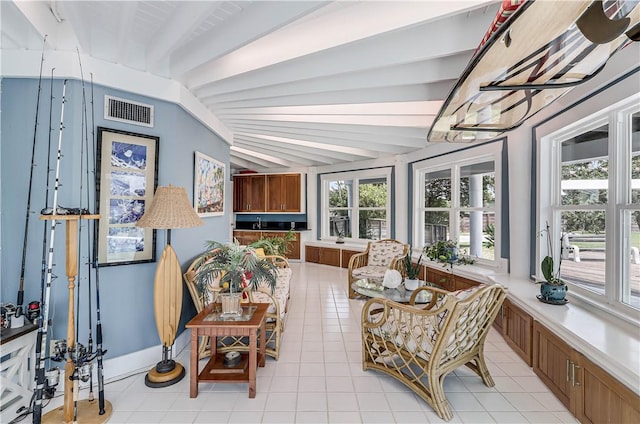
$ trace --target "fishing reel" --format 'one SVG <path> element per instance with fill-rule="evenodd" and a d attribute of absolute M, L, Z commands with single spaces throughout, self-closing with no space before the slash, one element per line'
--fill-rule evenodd
<path fill-rule="evenodd" d="M 40 306 L 40 302 L 38 301 L 33 301 L 28 304 L 27 311 L 26 313 L 27 317 L 31 322 L 36 323 L 37 319 L 39 318 L 41 309 Z"/>
<path fill-rule="evenodd" d="M 50 359 L 54 361 L 59 362 L 65 361 L 67 352 L 67 344 L 65 339 L 58 340 L 51 340 L 52 346 Z"/>
<path fill-rule="evenodd" d="M 60 375 L 60 371 L 58 367 L 54 367 L 45 372 L 45 386 L 44 390 L 47 398 L 53 398 L 54 394 L 55 394 L 56 388 L 59 382 Z"/>

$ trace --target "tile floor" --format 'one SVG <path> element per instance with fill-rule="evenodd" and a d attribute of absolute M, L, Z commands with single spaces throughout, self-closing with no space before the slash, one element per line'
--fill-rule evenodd
<path fill-rule="evenodd" d="M 363 300 L 349 300 L 346 291 L 347 273 L 345 269 L 306 263 L 294 263 L 290 305 L 279 361 L 268 358 L 266 366 L 258 369 L 256 398 L 248 399 L 248 384 L 200 384 L 198 398 L 189 399 L 189 373 L 180 383 L 161 389 L 150 389 L 144 385 L 144 374 L 136 375 L 105 385 L 106 398 L 112 403 L 114 412 L 110 423 L 444 423 L 424 401 L 400 383 L 375 371 L 364 372 L 361 366 L 360 313 Z M 445 379 L 445 391 L 454 411 L 453 423 L 577 423 L 575 419 L 510 348 L 497 333 L 491 331 L 485 347 L 488 366 L 497 385 L 493 388 L 485 387 L 479 378 L 469 370 L 460 368 Z M 187 349 L 178 355 L 177 360 L 188 368 L 190 354 Z M 61 405 L 61 399 L 54 399 L 47 409 Z"/>

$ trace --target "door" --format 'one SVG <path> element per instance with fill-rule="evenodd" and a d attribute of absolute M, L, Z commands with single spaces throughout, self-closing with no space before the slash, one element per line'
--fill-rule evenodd
<path fill-rule="evenodd" d="M 504 303 L 504 319 L 502 323 L 503 327 L 503 333 L 506 341 L 523 360 L 530 366 L 532 361 L 532 348 L 531 350 L 533 318 L 521 309 L 513 304 L 507 299 Z"/>
<path fill-rule="evenodd" d="M 533 327 L 533 370 L 545 384 L 568 409 L 571 409 L 571 373 L 576 370 L 572 368 L 572 349 L 564 342 L 535 320 Z"/>

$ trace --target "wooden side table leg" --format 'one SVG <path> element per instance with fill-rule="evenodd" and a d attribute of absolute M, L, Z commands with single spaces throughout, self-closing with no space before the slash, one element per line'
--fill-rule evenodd
<path fill-rule="evenodd" d="M 263 319 L 260 326 L 260 346 L 259 350 L 261 359 L 259 364 L 257 364 L 261 367 L 264 367 L 266 362 L 266 321 L 267 320 Z"/>
<path fill-rule="evenodd" d="M 249 338 L 249 347 L 250 345 L 249 354 L 249 398 L 255 398 L 256 394 L 256 380 L 257 358 L 257 329 L 255 328 L 251 330 Z"/>
<path fill-rule="evenodd" d="M 190 398 L 195 398 L 198 394 L 198 358 L 199 354 L 198 343 L 198 330 L 194 327 L 191 331 L 191 341 L 190 364 Z"/>

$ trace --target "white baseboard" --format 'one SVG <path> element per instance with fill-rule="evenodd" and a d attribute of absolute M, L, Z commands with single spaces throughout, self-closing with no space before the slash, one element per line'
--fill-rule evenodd
<path fill-rule="evenodd" d="M 139 373 L 146 372 L 155 366 L 162 358 L 162 344 L 135 352 L 106 360 L 103 363 L 103 375 L 105 384 L 125 378 Z M 177 357 L 189 344 L 190 340 L 190 331 L 185 330 L 176 339 L 173 346 L 173 358 Z M 97 384 L 97 369 L 96 364 L 94 361 L 93 372 L 93 376 L 94 388 Z M 80 382 L 80 388 L 89 388 L 88 382 Z M 60 374 L 60 382 L 64 381 L 64 365 Z"/>

